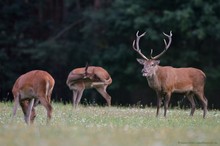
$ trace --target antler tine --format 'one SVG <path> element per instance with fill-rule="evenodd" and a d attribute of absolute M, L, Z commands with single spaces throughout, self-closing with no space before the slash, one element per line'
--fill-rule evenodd
<path fill-rule="evenodd" d="M 163 32 L 163 34 L 167 37 L 168 37 L 169 40 L 168 44 L 165 38 L 164 40 L 165 48 L 161 53 L 154 57 L 152 57 L 153 50 L 152 52 L 151 50 L 151 59 L 157 59 L 161 56 L 167 51 L 171 44 L 172 40 L 172 31 L 170 31 L 170 35 L 167 34 Z"/>
<path fill-rule="evenodd" d="M 86 63 L 85 69 L 85 73 L 86 77 L 88 73 L 87 71 L 89 66 L 87 61 Z"/>
<path fill-rule="evenodd" d="M 167 35 L 167 34 L 163 32 L 164 35 L 169 38 L 169 42 L 168 45 L 165 39 L 164 40 L 164 41 L 166 49 L 168 49 L 171 44 L 172 40 L 172 31 L 170 31 L 170 35 Z"/>
<path fill-rule="evenodd" d="M 139 36 L 139 31 L 137 31 L 136 36 L 136 40 L 133 41 L 133 49 L 141 55 L 143 59 L 144 57 L 145 60 L 149 60 L 146 56 L 142 54 L 141 49 L 139 47 L 139 42 L 140 38 L 144 36 L 146 33 L 147 32 L 145 32 L 140 35 Z M 135 49 L 135 45 L 136 43 L 136 47 Z"/>
<path fill-rule="evenodd" d="M 140 39 L 142 37 L 147 33 L 145 32 L 140 35 L 139 34 L 139 30 L 138 32 L 137 30 L 136 37 Z"/>
<path fill-rule="evenodd" d="M 150 55 L 152 59 L 153 50 L 154 49 L 151 49 L 151 52 Z"/>
<path fill-rule="evenodd" d="M 170 31 L 170 35 L 167 34 L 163 32 L 164 35 L 168 37 L 172 37 L 172 31 Z"/>

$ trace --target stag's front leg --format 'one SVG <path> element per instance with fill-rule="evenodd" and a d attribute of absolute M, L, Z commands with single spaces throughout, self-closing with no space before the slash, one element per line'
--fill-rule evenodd
<path fill-rule="evenodd" d="M 167 110 L 168 108 L 171 95 L 171 93 L 167 93 L 165 97 L 164 111 L 164 117 L 166 117 Z"/>
<path fill-rule="evenodd" d="M 157 110 L 156 117 L 158 117 L 159 113 L 159 111 L 161 104 L 162 97 L 160 93 L 157 92 Z"/>

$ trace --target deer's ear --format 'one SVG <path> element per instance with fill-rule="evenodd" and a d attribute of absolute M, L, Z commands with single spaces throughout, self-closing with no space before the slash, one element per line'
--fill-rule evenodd
<path fill-rule="evenodd" d="M 159 65 L 160 61 L 161 60 L 155 60 L 154 63 L 154 65 Z"/>
<path fill-rule="evenodd" d="M 142 59 L 137 58 L 137 60 L 140 64 L 144 65 L 145 61 L 146 60 Z"/>

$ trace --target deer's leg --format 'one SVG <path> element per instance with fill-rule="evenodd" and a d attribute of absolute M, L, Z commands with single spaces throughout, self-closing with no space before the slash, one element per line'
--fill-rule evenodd
<path fill-rule="evenodd" d="M 40 100 L 39 99 L 35 99 L 34 106 L 35 108 L 40 102 Z"/>
<path fill-rule="evenodd" d="M 34 98 L 32 98 L 29 103 L 27 111 L 27 114 L 25 116 L 25 120 L 28 125 L 30 124 L 31 118 L 32 110 L 34 103 Z"/>
<path fill-rule="evenodd" d="M 51 103 L 51 99 L 52 93 L 54 87 L 50 87 L 48 92 L 47 99 L 49 103 Z"/>
<path fill-rule="evenodd" d="M 24 119 L 27 124 L 26 119 L 27 114 L 28 110 L 29 102 L 28 100 L 21 100 L 23 101 L 20 100 L 19 102 L 22 109 L 24 115 Z"/>
<path fill-rule="evenodd" d="M 164 117 L 166 117 L 167 110 L 168 108 L 171 95 L 171 93 L 167 93 L 165 96 L 165 100 L 164 109 Z"/>
<path fill-rule="evenodd" d="M 76 90 L 72 90 L 73 92 L 73 100 L 72 98 L 73 102 L 72 100 L 73 104 L 73 107 L 76 108 L 76 103 L 77 95 L 78 91 Z"/>
<path fill-rule="evenodd" d="M 13 115 L 13 119 L 15 117 L 16 113 L 19 103 L 19 95 L 18 95 L 14 98 L 14 102 Z"/>
<path fill-rule="evenodd" d="M 208 101 L 206 97 L 205 96 L 204 94 L 203 96 L 203 100 L 204 98 L 205 104 L 203 106 L 203 112 L 204 110 L 203 117 L 204 119 L 207 113 Z"/>
<path fill-rule="evenodd" d="M 82 95 L 84 91 L 84 89 L 81 89 L 77 91 L 77 97 L 76 101 L 76 105 L 77 107 L 82 97 Z"/>
<path fill-rule="evenodd" d="M 159 113 L 159 111 L 161 104 L 162 97 L 160 93 L 157 92 L 157 108 L 156 117 L 158 117 Z"/>
<path fill-rule="evenodd" d="M 105 82 L 93 82 L 91 85 L 92 89 L 94 86 L 94 88 L 102 86 L 106 85 L 105 84 Z"/>
<path fill-rule="evenodd" d="M 52 116 L 52 111 L 53 109 L 51 105 L 47 100 L 45 97 L 46 96 L 39 96 L 38 98 L 43 106 L 46 108 L 47 112 L 47 122 L 48 124 Z"/>
<path fill-rule="evenodd" d="M 35 110 L 33 106 L 30 119 L 30 122 L 32 125 L 36 116 Z"/>
<path fill-rule="evenodd" d="M 104 97 L 109 107 L 110 105 L 111 107 L 111 97 L 106 91 L 107 86 L 102 86 L 94 88 Z"/>
<path fill-rule="evenodd" d="M 207 109 L 208 101 L 204 95 L 204 93 L 202 92 L 198 92 L 200 93 L 196 93 L 196 94 L 201 102 L 203 106 L 203 118 L 205 118 L 207 111 Z"/>
<path fill-rule="evenodd" d="M 29 100 L 21 100 L 23 101 L 19 101 L 21 107 L 24 115 L 24 119 L 27 124 L 28 124 L 28 114 L 30 110 L 29 109 L 30 104 L 31 104 Z M 31 125 L 32 124 L 36 116 L 34 106 L 36 105 L 33 105 L 30 115 L 30 119 L 29 117 L 30 121 Z M 36 101 L 35 99 L 34 101 Z"/>
<path fill-rule="evenodd" d="M 196 109 L 194 98 L 193 100 L 194 94 L 193 93 L 189 93 L 186 95 L 191 104 L 191 109 L 190 116 L 194 116 L 193 115 L 195 111 L 195 107 Z"/>

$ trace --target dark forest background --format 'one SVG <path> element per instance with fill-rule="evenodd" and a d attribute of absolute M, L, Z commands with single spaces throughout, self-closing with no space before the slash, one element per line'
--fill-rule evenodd
<path fill-rule="evenodd" d="M 154 49 L 155 54 L 161 52 L 164 48 L 162 31 L 168 33 L 171 29 L 173 33 L 173 39 L 170 49 L 160 58 L 162 66 L 169 65 L 176 67 L 195 67 L 203 70 L 207 76 L 206 88 L 205 92 L 209 102 L 209 108 L 220 108 L 220 43 L 220 1 L 212 0 L 123 0 L 0 0 L 0 101 L 8 101 L 13 99 L 11 92 L 12 87 L 16 79 L 22 74 L 28 71 L 36 69 L 46 70 L 55 78 L 56 82 L 53 94 L 53 101 L 68 103 L 72 101 L 72 93 L 66 85 L 66 79 L 70 71 L 75 68 L 85 66 L 87 61 L 90 65 L 101 66 L 107 70 L 112 77 L 113 82 L 108 91 L 112 97 L 112 104 L 127 106 L 129 105 L 152 106 L 156 105 L 156 95 L 154 91 L 148 87 L 147 81 L 141 74 L 142 66 L 137 63 L 136 58 L 140 56 L 132 49 L 132 43 L 135 38 L 136 30 L 142 32 L 146 31 L 147 35 L 142 39 L 141 44 L 142 51 L 146 56 L 150 55 L 150 49 Z M 81 102 L 85 104 L 92 104 L 105 105 L 104 99 L 97 93 L 91 89 L 85 92 Z M 171 100 L 171 105 L 176 106 L 188 106 L 188 101 L 182 95 L 174 94 Z"/>

